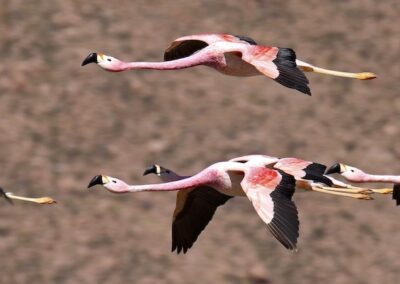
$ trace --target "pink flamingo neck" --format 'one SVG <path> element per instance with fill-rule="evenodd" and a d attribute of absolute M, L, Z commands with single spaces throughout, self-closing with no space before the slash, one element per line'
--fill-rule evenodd
<path fill-rule="evenodd" d="M 230 186 L 230 182 L 227 183 L 227 176 L 223 175 L 228 171 L 237 171 L 247 173 L 247 167 L 243 164 L 235 162 L 220 162 L 209 167 L 197 174 L 193 176 L 170 182 L 158 184 L 140 185 L 132 185 L 128 186 L 128 192 L 153 191 L 171 191 L 184 190 L 203 185 L 226 188 Z"/>
<path fill-rule="evenodd" d="M 157 184 L 141 185 L 131 185 L 127 188 L 129 192 L 152 191 L 171 191 L 184 190 L 206 184 L 211 184 L 217 181 L 218 177 L 215 171 L 203 171 L 193 176 L 175 181 Z"/>
<path fill-rule="evenodd" d="M 169 70 L 183 69 L 199 65 L 204 65 L 214 67 L 225 67 L 226 63 L 224 53 L 229 52 L 235 51 L 244 52 L 245 50 L 242 44 L 234 43 L 225 43 L 214 44 L 211 48 L 211 45 L 187 57 L 179 59 L 169 61 L 161 62 L 125 62 L 121 60 L 118 72 L 119 71 L 142 69 Z"/>
<path fill-rule="evenodd" d="M 142 69 L 167 70 L 171 70 L 182 69 L 191 67 L 199 65 L 206 65 L 216 63 L 217 59 L 213 56 L 206 52 L 200 52 L 199 53 L 185 58 L 170 61 L 160 62 L 127 62 L 121 61 L 119 67 L 120 71 Z"/>
<path fill-rule="evenodd" d="M 381 175 L 365 174 L 363 181 L 368 182 L 383 182 L 400 184 L 400 176 L 388 175 Z"/>

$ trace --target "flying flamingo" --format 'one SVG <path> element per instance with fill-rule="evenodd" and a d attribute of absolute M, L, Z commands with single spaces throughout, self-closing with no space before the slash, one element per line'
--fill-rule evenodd
<path fill-rule="evenodd" d="M 108 190 L 115 193 L 122 193 L 146 191 L 186 191 L 191 190 L 196 192 L 204 189 L 212 194 L 211 188 L 222 194 L 229 196 L 247 196 L 250 200 L 259 216 L 265 223 L 275 238 L 284 246 L 290 250 L 296 250 L 299 233 L 299 226 L 298 213 L 292 198 L 295 188 L 295 179 L 291 176 L 281 171 L 269 169 L 262 167 L 254 167 L 235 162 L 220 162 L 210 166 L 193 176 L 174 181 L 159 184 L 139 185 L 129 185 L 123 181 L 109 176 L 99 175 L 95 176 L 90 182 L 88 188 L 98 184 L 102 185 Z M 179 230 L 182 226 L 175 227 L 175 234 L 173 234 L 172 251 L 176 249 L 178 254 L 182 249 L 184 253 L 191 247 L 207 221 L 203 220 L 200 224 L 191 224 L 192 230 Z M 194 209 L 200 219 L 203 212 L 203 205 L 212 199 L 208 199 Z M 213 209 L 207 208 L 209 216 Z M 223 204 L 225 200 L 221 200 L 217 203 Z M 215 203 L 212 207 L 218 207 Z M 178 217 L 179 213 L 174 217 Z"/>
<path fill-rule="evenodd" d="M 296 59 L 296 54 L 292 49 L 259 45 L 252 39 L 248 37 L 225 34 L 204 34 L 185 36 L 177 39 L 167 48 L 164 54 L 164 62 L 125 62 L 111 56 L 105 55 L 101 53 L 91 53 L 82 61 L 82 66 L 91 63 L 96 63 L 102 68 L 111 72 L 117 72 L 129 70 L 144 69 L 171 70 L 187 68 L 199 65 L 209 66 L 226 75 L 237 76 L 247 76 L 264 75 L 289 88 L 295 89 L 303 93 L 311 95 L 307 79 L 302 71 L 319 73 L 364 80 L 376 78 L 375 74 L 369 72 L 355 73 L 342 72 L 324 69 Z"/>
<path fill-rule="evenodd" d="M 241 162 L 250 165 L 254 165 L 267 167 L 284 171 L 286 173 L 292 175 L 296 178 L 296 188 L 298 188 L 336 195 L 349 197 L 358 199 L 369 200 L 373 198 L 370 196 L 371 190 L 363 188 L 354 188 L 347 184 L 330 177 L 324 175 L 327 166 L 321 164 L 296 158 L 280 158 L 263 155 L 248 155 L 231 159 L 230 161 Z"/>
<path fill-rule="evenodd" d="M 326 172 L 326 174 L 330 174 L 337 173 L 344 177 L 346 180 L 357 183 L 381 182 L 384 183 L 394 183 L 393 189 L 375 189 L 375 191 L 379 191 L 379 193 L 383 194 L 387 194 L 392 193 L 393 200 L 396 200 L 396 205 L 400 205 L 400 176 L 392 175 L 380 175 L 370 174 L 366 173 L 360 169 L 347 165 L 340 163 L 336 163 L 329 168 Z"/>
<path fill-rule="evenodd" d="M 41 204 L 53 204 L 57 202 L 53 199 L 49 197 L 31 198 L 14 195 L 13 193 L 9 192 L 5 192 L 3 188 L 0 187 L 0 196 L 5 198 L 10 204 L 13 204 L 13 199 L 15 200 L 19 200 L 36 203 Z"/>

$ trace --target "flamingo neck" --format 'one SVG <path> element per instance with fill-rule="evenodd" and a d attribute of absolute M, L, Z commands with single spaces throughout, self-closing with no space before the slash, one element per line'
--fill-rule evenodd
<path fill-rule="evenodd" d="M 216 60 L 208 54 L 204 52 L 199 52 L 199 53 L 188 57 L 170 61 L 158 62 L 121 62 L 119 68 L 120 71 L 142 69 L 165 70 L 171 70 L 182 69 L 191 67 L 199 65 L 205 65 L 210 64 Z"/>
<path fill-rule="evenodd" d="M 364 180 L 362 181 L 371 182 L 379 182 L 396 183 L 396 184 L 400 183 L 400 176 L 388 175 L 379 175 L 365 174 Z"/>
<path fill-rule="evenodd" d="M 202 185 L 208 185 L 212 184 L 217 181 L 218 177 L 214 171 L 204 171 L 194 176 L 175 181 L 158 184 L 140 185 L 130 185 L 128 188 L 128 192 L 154 191 L 170 191 L 185 190 Z"/>

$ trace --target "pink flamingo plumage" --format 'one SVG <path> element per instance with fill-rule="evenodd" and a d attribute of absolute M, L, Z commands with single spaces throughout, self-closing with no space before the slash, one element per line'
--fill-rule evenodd
<path fill-rule="evenodd" d="M 381 193 L 385 194 L 392 193 L 393 199 L 397 200 L 396 201 L 396 205 L 400 205 L 400 175 L 382 175 L 370 174 L 365 172 L 358 168 L 340 163 L 336 163 L 329 168 L 326 172 L 326 174 L 332 174 L 337 173 L 344 177 L 346 180 L 357 183 L 370 183 L 368 182 L 377 183 L 394 183 L 393 189 L 381 189 Z"/>
<path fill-rule="evenodd" d="M 174 181 L 159 184 L 139 185 L 129 185 L 123 181 L 112 177 L 101 175 L 95 176 L 89 184 L 89 188 L 99 183 L 108 190 L 115 193 L 122 193 L 146 191 L 179 191 L 196 190 L 202 187 L 210 188 L 227 196 L 247 196 L 252 203 L 259 216 L 267 225 L 267 226 L 276 239 L 289 250 L 296 250 L 299 233 L 299 223 L 297 210 L 292 198 L 295 188 L 295 179 L 291 176 L 281 171 L 269 169 L 262 167 L 250 166 L 235 162 L 220 162 L 210 166 L 193 176 Z M 177 249 L 178 254 L 182 249 L 184 253 L 190 248 L 202 229 L 201 226 L 196 228 L 191 232 L 185 231 L 177 232 L 177 239 L 173 240 L 172 250 Z M 201 213 L 201 208 L 198 208 L 199 214 Z M 193 232 L 198 234 L 195 237 Z"/>
<path fill-rule="evenodd" d="M 211 67 L 224 74 L 234 76 L 247 76 L 264 75 L 289 88 L 295 89 L 303 93 L 311 95 L 308 85 L 308 81 L 302 71 L 322 73 L 337 76 L 354 78 L 363 80 L 376 78 L 375 74 L 369 72 L 355 73 L 342 72 L 325 69 L 317 67 L 297 59 L 295 53 L 292 49 L 259 45 L 251 38 L 243 36 L 237 36 L 226 34 L 204 34 L 186 36 L 176 39 L 167 49 L 164 54 L 164 62 L 125 62 L 113 57 L 99 53 L 90 53 L 82 63 L 82 66 L 91 63 L 96 63 L 102 68 L 111 72 L 117 72 L 129 70 L 144 69 L 171 70 L 187 68 L 199 65 L 203 65 Z"/>

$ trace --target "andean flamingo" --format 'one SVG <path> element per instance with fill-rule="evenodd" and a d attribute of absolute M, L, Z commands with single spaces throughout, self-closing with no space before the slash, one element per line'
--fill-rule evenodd
<path fill-rule="evenodd" d="M 250 166 L 235 162 L 219 162 L 210 166 L 193 176 L 174 181 L 159 184 L 139 185 L 129 185 L 123 181 L 109 176 L 101 175 L 96 176 L 90 181 L 88 188 L 98 184 L 102 185 L 108 190 L 115 193 L 122 193 L 146 191 L 187 191 L 191 190 L 195 193 L 204 190 L 210 194 L 214 194 L 214 190 L 226 196 L 248 196 L 259 216 L 265 223 L 275 238 L 289 250 L 296 250 L 299 233 L 299 223 L 297 210 L 292 198 L 295 188 L 295 179 L 290 175 L 278 170 L 268 169 L 264 167 Z M 172 251 L 177 250 L 178 254 L 182 249 L 184 253 L 192 246 L 198 235 L 208 222 L 204 219 L 201 224 L 192 224 L 192 231 L 179 230 L 186 227 L 176 227 L 172 242 Z M 212 216 L 214 209 L 225 202 L 229 198 L 223 197 L 216 204 L 212 204 L 207 214 Z M 200 208 L 194 209 L 199 216 L 203 213 L 201 206 L 216 198 L 212 198 L 199 204 Z M 177 207 L 182 206 L 177 203 Z"/>
<path fill-rule="evenodd" d="M 101 53 L 92 53 L 88 55 L 82 63 L 82 66 L 91 63 L 96 63 L 102 68 L 108 71 L 117 72 L 128 70 L 143 69 L 171 70 L 180 69 L 201 65 L 209 66 L 224 74 L 234 76 L 247 76 L 264 75 L 289 88 L 295 89 L 303 93 L 311 95 L 308 85 L 308 81 L 302 71 L 312 72 L 359 79 L 363 80 L 376 78 L 375 74 L 369 72 L 355 73 L 342 72 L 324 69 L 296 59 L 296 54 L 292 49 L 259 45 L 251 38 L 244 36 L 238 36 L 226 34 L 203 34 L 185 36 L 177 39 L 167 48 L 164 54 L 164 62 L 125 62 L 111 56 L 105 55 Z"/>

